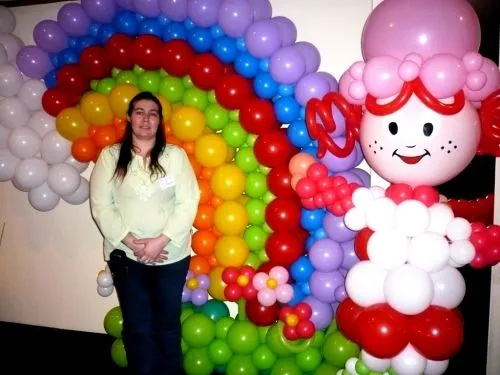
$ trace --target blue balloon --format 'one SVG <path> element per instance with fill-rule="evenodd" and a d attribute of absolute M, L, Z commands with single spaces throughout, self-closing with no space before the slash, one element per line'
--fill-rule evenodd
<path fill-rule="evenodd" d="M 293 263 L 290 269 L 291 275 L 294 280 L 299 283 L 307 282 L 314 271 L 314 268 L 311 263 L 307 256 L 301 256 Z"/>
<path fill-rule="evenodd" d="M 225 34 L 222 28 L 218 25 L 212 25 L 210 29 L 211 34 L 214 39 L 219 38 L 225 35 Z"/>
<path fill-rule="evenodd" d="M 70 48 L 74 48 L 76 47 L 77 39 L 76 37 L 69 37 L 68 40 L 68 44 Z"/>
<path fill-rule="evenodd" d="M 116 30 L 112 24 L 103 24 L 99 29 L 97 36 L 97 40 L 99 44 L 104 45 L 116 32 Z"/>
<path fill-rule="evenodd" d="M 77 64 L 79 61 L 79 55 L 75 48 L 67 48 L 58 53 L 58 61 L 61 66 L 68 64 Z"/>
<path fill-rule="evenodd" d="M 140 22 L 146 17 L 142 15 L 143 14 L 137 13 L 136 14 L 136 19 Z"/>
<path fill-rule="evenodd" d="M 307 153 L 314 157 L 317 161 L 317 147 L 311 146 L 307 146 L 302 149 L 302 151 Z"/>
<path fill-rule="evenodd" d="M 274 105 L 276 115 L 279 122 L 285 124 L 290 124 L 298 119 L 300 110 L 300 106 L 293 96 L 286 96 L 282 97 L 275 102 Z"/>
<path fill-rule="evenodd" d="M 158 19 L 158 22 L 163 26 L 169 23 L 170 21 L 170 19 L 166 16 L 164 14 L 160 14 L 157 19 Z"/>
<path fill-rule="evenodd" d="M 165 26 L 163 34 L 163 39 L 164 41 L 168 41 L 176 39 L 181 39 L 186 40 L 188 35 L 187 31 L 185 27 L 182 23 L 176 22 L 171 22 Z"/>
<path fill-rule="evenodd" d="M 280 96 L 289 96 L 293 95 L 295 90 L 295 86 L 293 85 L 285 84 L 281 84 L 279 85 L 279 89 L 278 91 Z"/>
<path fill-rule="evenodd" d="M 304 282 L 306 283 L 301 284 L 301 288 L 303 293 L 307 296 L 309 296 L 311 293 L 310 289 L 309 282 Z"/>
<path fill-rule="evenodd" d="M 269 69 L 269 59 L 265 58 L 264 58 L 260 60 L 260 65 L 259 67 L 262 71 L 267 72 Z"/>
<path fill-rule="evenodd" d="M 253 83 L 254 90 L 258 96 L 264 99 L 270 99 L 274 97 L 277 93 L 279 84 L 273 79 L 269 73 L 265 72 L 260 72 L 256 77 Z"/>
<path fill-rule="evenodd" d="M 206 28 L 197 28 L 197 27 L 188 31 L 188 41 L 195 51 L 199 53 L 211 51 L 212 43 L 213 39 L 210 32 L 210 29 Z"/>
<path fill-rule="evenodd" d="M 252 78 L 256 76 L 259 70 L 259 60 L 247 52 L 241 52 L 236 58 L 234 62 L 234 67 L 236 72 L 247 78 Z"/>
<path fill-rule="evenodd" d="M 92 22 L 89 28 L 89 34 L 94 37 L 96 37 L 98 33 L 99 29 L 101 25 L 101 24 L 94 22 Z"/>
<path fill-rule="evenodd" d="M 57 85 L 56 78 L 58 70 L 56 69 L 55 69 L 46 74 L 46 75 L 43 80 L 48 89 L 49 88 L 55 87 Z"/>
<path fill-rule="evenodd" d="M 188 18 L 184 21 L 184 25 L 187 30 L 190 30 L 196 27 L 196 24 L 192 21 L 190 21 L 192 20 Z"/>
<path fill-rule="evenodd" d="M 121 10 L 114 16 L 113 24 L 117 32 L 125 34 L 129 36 L 136 36 L 139 31 L 139 22 L 136 17 L 134 12 L 127 10 Z"/>
<path fill-rule="evenodd" d="M 302 289 L 300 285 L 296 284 L 292 284 L 293 291 L 293 293 L 294 291 L 292 300 L 287 303 L 291 306 L 295 306 L 305 298 L 305 294 L 302 291 Z"/>
<path fill-rule="evenodd" d="M 159 21 L 157 19 L 145 18 L 144 20 L 140 22 L 139 27 L 139 34 L 142 35 L 146 34 L 155 35 L 159 37 L 161 37 L 163 32 L 163 28 Z"/>
<path fill-rule="evenodd" d="M 298 120 L 291 123 L 287 130 L 287 134 L 289 139 L 292 144 L 296 147 L 302 148 L 308 146 L 313 141 L 309 136 L 308 130 L 306 124 L 304 120 Z"/>
<path fill-rule="evenodd" d="M 79 55 L 85 48 L 86 48 L 95 44 L 97 44 L 97 40 L 93 36 L 89 35 L 85 35 L 77 38 L 77 42 L 75 46 L 75 49 Z"/>
<path fill-rule="evenodd" d="M 329 237 L 324 229 L 325 228 L 320 228 L 315 231 L 313 237 L 314 235 L 315 240 L 318 240 L 323 239 Z"/>
<path fill-rule="evenodd" d="M 312 234 L 306 241 L 305 246 L 307 251 L 309 251 L 316 240 Z"/>
<path fill-rule="evenodd" d="M 53 53 L 55 54 L 49 54 L 49 56 L 53 66 L 56 68 L 58 68 L 60 65 L 59 61 L 59 57 L 57 53 Z"/>
<path fill-rule="evenodd" d="M 325 209 L 320 209 L 312 210 L 302 209 L 301 214 L 300 223 L 303 228 L 308 231 L 314 231 L 322 228 L 323 224 L 323 219 L 326 213 Z"/>
<path fill-rule="evenodd" d="M 246 52 L 247 50 L 245 41 L 243 37 L 240 37 L 236 39 L 236 43 L 238 50 L 242 52 Z"/>
<path fill-rule="evenodd" d="M 305 119 L 306 117 L 306 111 L 305 107 L 301 107 L 300 110 L 300 118 Z"/>
<path fill-rule="evenodd" d="M 234 39 L 226 36 L 223 36 L 218 38 L 213 42 L 212 51 L 216 57 L 224 63 L 228 64 L 233 62 L 236 58 L 238 53 Z"/>

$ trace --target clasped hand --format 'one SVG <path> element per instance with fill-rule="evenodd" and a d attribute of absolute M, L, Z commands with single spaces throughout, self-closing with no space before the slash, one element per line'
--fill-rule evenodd
<path fill-rule="evenodd" d="M 148 238 L 137 239 L 132 234 L 128 234 L 124 242 L 134 253 L 139 262 L 147 264 L 158 263 L 168 259 L 168 252 L 164 249 L 166 245 L 170 242 L 169 238 L 163 234 L 156 237 Z"/>

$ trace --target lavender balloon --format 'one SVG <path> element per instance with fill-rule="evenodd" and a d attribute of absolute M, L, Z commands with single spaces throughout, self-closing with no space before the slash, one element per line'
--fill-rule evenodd
<path fill-rule="evenodd" d="M 208 299 L 208 294 L 207 290 L 199 288 L 194 290 L 191 293 L 191 302 L 196 306 L 200 306 L 206 303 Z"/>
<path fill-rule="evenodd" d="M 318 50 L 312 43 L 303 41 L 295 44 L 294 48 L 296 48 L 303 58 L 305 62 L 305 69 L 306 73 L 310 73 L 315 72 L 319 68 L 321 59 L 320 54 Z"/>
<path fill-rule="evenodd" d="M 159 0 L 159 6 L 162 13 L 170 19 L 177 22 L 184 21 L 187 17 L 188 12 L 187 11 L 187 0 Z"/>
<path fill-rule="evenodd" d="M 341 285 L 336 288 L 334 293 L 335 299 L 336 301 L 340 303 L 341 302 L 347 298 L 347 292 L 344 285 Z"/>
<path fill-rule="evenodd" d="M 133 11 L 135 11 L 134 0 L 116 0 L 116 4 L 121 8 Z"/>
<path fill-rule="evenodd" d="M 325 95 L 330 91 L 330 85 L 326 78 L 319 73 L 315 72 L 306 75 L 301 78 L 298 82 L 295 89 L 295 98 L 300 105 L 305 106 L 310 99 L 315 98 L 321 99 Z"/>
<path fill-rule="evenodd" d="M 245 44 L 250 54 L 258 58 L 264 58 L 270 56 L 280 48 L 281 44 L 281 38 L 279 28 L 271 20 L 263 20 L 256 22 L 249 27 L 245 34 Z"/>
<path fill-rule="evenodd" d="M 328 237 L 335 241 L 340 243 L 354 239 L 357 233 L 357 232 L 351 230 L 345 226 L 344 220 L 344 216 L 336 216 L 328 212 L 323 219 L 323 226 L 328 235 Z"/>
<path fill-rule="evenodd" d="M 67 34 L 71 36 L 81 36 L 86 35 L 89 29 L 91 23 L 90 19 L 85 12 L 81 5 L 76 3 L 70 3 L 64 5 L 59 11 L 57 17 L 57 22 L 63 31 Z"/>
<path fill-rule="evenodd" d="M 312 313 L 311 320 L 317 330 L 323 329 L 329 326 L 333 318 L 333 310 L 330 304 L 320 301 L 316 298 L 312 296 L 308 296 L 302 301 L 309 305 L 312 309 Z"/>
<path fill-rule="evenodd" d="M 317 73 L 325 78 L 328 82 L 330 86 L 330 91 L 338 92 L 338 82 L 335 78 L 334 76 L 329 73 L 325 72 L 317 72 Z"/>
<path fill-rule="evenodd" d="M 353 266 L 359 262 L 359 258 L 358 258 L 354 249 L 354 240 L 348 240 L 350 241 L 343 242 L 340 244 L 343 251 L 343 261 L 341 267 L 348 270 Z"/>
<path fill-rule="evenodd" d="M 362 182 L 362 186 L 366 187 L 370 187 L 371 185 L 371 175 L 366 171 L 362 169 L 358 168 L 355 168 L 350 171 L 358 176 L 358 177 Z"/>
<path fill-rule="evenodd" d="M 331 303 L 336 301 L 335 294 L 336 289 L 344 284 L 344 276 L 338 271 L 328 272 L 324 272 L 314 271 L 309 281 L 312 296 L 323 302 Z"/>
<path fill-rule="evenodd" d="M 197 279 L 199 283 L 199 287 L 203 289 L 208 289 L 210 285 L 210 277 L 209 279 L 208 275 L 202 274 L 197 276 Z"/>
<path fill-rule="evenodd" d="M 343 251 L 340 245 L 336 242 L 330 239 L 322 239 L 315 242 L 312 246 L 309 252 L 309 259 L 314 268 L 319 271 L 324 272 L 330 272 L 334 271 L 338 269 L 342 263 L 343 259 Z"/>
<path fill-rule="evenodd" d="M 184 303 L 190 301 L 191 301 L 191 290 L 185 286 L 184 285 L 182 293 L 181 302 Z"/>
<path fill-rule="evenodd" d="M 280 32 L 282 42 L 282 46 L 287 46 L 291 45 L 296 42 L 297 34 L 297 29 L 293 22 L 289 18 L 281 16 L 279 16 L 271 19 L 277 26 Z"/>
<path fill-rule="evenodd" d="M 142 15 L 149 18 L 154 18 L 158 17 L 161 13 L 158 2 L 158 0 L 133 0 L 133 3 L 136 11 Z"/>
<path fill-rule="evenodd" d="M 223 31 L 229 36 L 235 38 L 242 36 L 246 31 L 253 21 L 253 9 L 249 2 L 245 0 L 224 0 L 221 5 L 218 13 L 217 20 Z"/>
<path fill-rule="evenodd" d="M 305 74 L 305 61 L 303 57 L 294 46 L 288 46 L 280 49 L 271 56 L 269 68 L 271 75 L 278 83 L 289 84 L 293 84 L 300 80 L 300 78 Z"/>
<path fill-rule="evenodd" d="M 255 21 L 266 20 L 271 18 L 272 12 L 272 6 L 269 0 L 248 0 L 251 5 L 253 9 L 253 20 Z"/>
<path fill-rule="evenodd" d="M 110 23 L 113 19 L 116 12 L 116 5 L 115 0 L 81 0 L 82 7 L 85 11 L 90 19 L 100 23 Z"/>
<path fill-rule="evenodd" d="M 341 158 L 336 156 L 329 152 L 326 153 L 324 157 L 320 159 L 323 164 L 332 172 L 336 173 L 346 171 L 355 167 L 358 157 L 358 152 L 355 147 L 348 156 Z M 343 147 L 346 141 L 345 137 L 342 136 L 333 138 L 334 142 L 341 147 Z"/>
<path fill-rule="evenodd" d="M 66 34 L 56 21 L 50 20 L 45 20 L 38 23 L 33 30 L 33 34 L 34 40 L 38 47 L 45 51 L 49 53 L 54 53 L 59 52 L 64 49 L 68 47 L 68 39 Z"/>
<path fill-rule="evenodd" d="M 42 78 L 53 69 L 52 63 L 47 53 L 42 50 L 38 47 L 34 46 L 27 46 L 21 48 L 16 58 L 16 63 L 20 71 L 27 76 L 31 78 L 38 79 Z"/>
<path fill-rule="evenodd" d="M 348 183 L 355 183 L 359 185 L 362 185 L 363 183 L 361 179 L 354 173 L 353 173 L 351 169 L 350 171 L 346 171 L 335 174 L 335 176 L 338 176 L 342 177 L 346 179 Z"/>
<path fill-rule="evenodd" d="M 217 16 L 220 8 L 221 0 L 192 0 L 188 2 L 187 8 L 188 15 L 195 24 L 200 27 L 208 27 L 214 25 L 217 21 Z"/>

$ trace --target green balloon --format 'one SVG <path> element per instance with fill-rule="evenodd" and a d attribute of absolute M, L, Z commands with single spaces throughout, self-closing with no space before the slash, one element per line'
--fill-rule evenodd
<path fill-rule="evenodd" d="M 224 302 L 213 299 L 211 299 L 201 306 L 198 311 L 204 314 L 214 321 L 218 321 L 220 318 L 229 316 L 229 310 L 227 306 Z"/>
<path fill-rule="evenodd" d="M 358 360 L 355 366 L 355 368 L 356 372 L 360 375 L 367 375 L 370 373 L 370 369 L 364 364 L 362 360 Z"/>
<path fill-rule="evenodd" d="M 168 74 L 162 67 L 159 71 L 159 73 L 161 77 L 165 77 L 169 75 Z"/>
<path fill-rule="evenodd" d="M 265 220 L 265 216 L 266 204 L 261 200 L 257 198 L 252 198 L 247 202 L 245 206 L 247 211 L 248 221 L 250 225 L 260 225 L 264 224 Z"/>
<path fill-rule="evenodd" d="M 235 320 L 231 317 L 221 317 L 215 324 L 215 336 L 216 338 L 225 339 L 227 335 L 229 329 L 235 322 Z"/>
<path fill-rule="evenodd" d="M 266 342 L 269 348 L 279 357 L 287 357 L 292 355 L 290 351 L 287 350 L 281 341 L 279 329 L 278 325 L 274 324 L 268 331 L 266 337 Z"/>
<path fill-rule="evenodd" d="M 158 90 L 161 95 L 166 98 L 169 102 L 174 103 L 181 102 L 184 96 L 185 88 L 183 84 L 181 79 L 177 77 L 166 76 L 161 79 Z"/>
<path fill-rule="evenodd" d="M 269 261 L 269 258 L 266 249 L 263 248 L 257 252 L 257 254 L 259 258 L 263 263 Z"/>
<path fill-rule="evenodd" d="M 208 348 L 208 353 L 211 360 L 215 365 L 224 365 L 229 361 L 233 354 L 227 343 L 221 339 L 216 339 L 211 342 Z"/>
<path fill-rule="evenodd" d="M 213 372 L 214 368 L 214 364 L 210 359 L 207 348 L 190 348 L 186 353 L 183 360 L 185 372 L 190 375 L 209 375 Z"/>
<path fill-rule="evenodd" d="M 258 375 L 258 370 L 253 363 L 251 356 L 247 355 L 234 355 L 230 360 L 227 365 L 226 370 L 226 375 Z"/>
<path fill-rule="evenodd" d="M 229 120 L 229 115 L 228 110 L 216 103 L 210 103 L 205 110 L 205 117 L 207 122 L 207 126 L 211 129 L 216 131 L 224 128 L 228 124 Z"/>
<path fill-rule="evenodd" d="M 256 349 L 259 344 L 259 337 L 257 328 L 254 324 L 249 321 L 236 321 L 229 329 L 227 335 L 227 342 L 232 351 L 236 354 L 250 354 Z"/>
<path fill-rule="evenodd" d="M 398 373 L 393 369 L 391 368 L 387 370 L 388 375 L 398 375 Z"/>
<path fill-rule="evenodd" d="M 125 368 L 129 365 L 127 360 L 125 347 L 123 342 L 122 339 L 115 339 L 111 347 L 111 356 L 112 360 L 117 366 L 121 368 Z"/>
<path fill-rule="evenodd" d="M 301 352 L 296 355 L 296 362 L 298 366 L 302 371 L 307 372 L 311 372 L 315 370 L 320 364 L 322 360 L 322 356 L 320 350 L 316 348 L 308 348 Z"/>
<path fill-rule="evenodd" d="M 234 110 L 230 111 L 230 119 L 233 121 L 239 121 L 239 110 Z"/>
<path fill-rule="evenodd" d="M 185 88 L 190 88 L 194 87 L 194 85 L 189 75 L 185 75 L 187 76 L 182 77 L 182 81 Z"/>
<path fill-rule="evenodd" d="M 254 198 L 258 198 L 262 197 L 267 190 L 267 179 L 265 175 L 261 173 L 257 172 L 252 172 L 247 175 L 245 186 L 245 190 L 248 196 Z"/>
<path fill-rule="evenodd" d="M 264 231 L 261 226 L 254 225 L 250 225 L 245 231 L 243 237 L 248 246 L 251 251 L 257 251 L 264 248 L 267 239 L 269 234 Z"/>
<path fill-rule="evenodd" d="M 129 71 L 122 71 L 115 77 L 116 83 L 117 84 L 131 84 L 136 86 L 138 83 L 138 78 L 136 74 L 132 71 L 127 70 Z"/>
<path fill-rule="evenodd" d="M 110 77 L 106 77 L 106 78 L 100 80 L 97 85 L 96 90 L 98 92 L 107 95 L 109 95 L 112 90 L 115 86 L 116 84 L 115 79 Z"/>
<path fill-rule="evenodd" d="M 207 92 L 208 97 L 208 101 L 211 103 L 217 103 L 217 99 L 215 94 L 215 90 L 211 90 Z"/>
<path fill-rule="evenodd" d="M 111 72 L 111 76 L 114 77 L 116 77 L 122 70 L 118 68 L 114 67 L 113 67 Z"/>
<path fill-rule="evenodd" d="M 152 93 L 156 93 L 158 92 L 161 79 L 159 72 L 155 71 L 147 71 L 140 75 L 138 82 L 139 88 L 143 91 L 148 91 Z"/>
<path fill-rule="evenodd" d="M 258 331 L 259 335 L 260 343 L 265 344 L 266 342 L 266 337 L 269 330 L 271 326 L 258 326 Z"/>
<path fill-rule="evenodd" d="M 213 370 L 217 373 L 221 374 L 225 374 L 226 370 L 224 365 L 218 365 L 220 366 L 215 366 L 215 370 Z"/>
<path fill-rule="evenodd" d="M 180 317 L 181 323 L 189 316 L 195 312 L 191 306 L 186 306 L 188 307 L 183 307 L 181 311 L 181 319 Z"/>
<path fill-rule="evenodd" d="M 276 356 L 267 345 L 261 345 L 253 352 L 252 357 L 253 362 L 259 370 L 265 370 L 269 369 L 273 366 L 276 361 Z"/>
<path fill-rule="evenodd" d="M 270 374 L 273 375 L 301 375 L 303 374 L 299 367 L 296 364 L 293 358 L 281 358 L 276 361 L 276 362 L 274 366 L 273 366 Z"/>
<path fill-rule="evenodd" d="M 256 141 L 258 136 L 255 134 L 249 134 L 246 141 L 249 146 L 252 147 L 253 147 Z"/>
<path fill-rule="evenodd" d="M 116 306 L 109 310 L 104 319 L 103 325 L 106 332 L 112 336 L 116 338 L 121 338 L 122 336 L 123 322 L 123 318 L 120 306 Z"/>
<path fill-rule="evenodd" d="M 272 227 L 271 229 L 267 223 L 264 223 L 263 226 L 262 226 L 265 232 L 271 234 L 269 233 L 273 233 Z"/>
<path fill-rule="evenodd" d="M 197 108 L 203 112 L 204 112 L 208 104 L 208 100 L 206 92 L 196 87 L 191 87 L 186 90 L 184 94 L 183 101 L 184 104 L 190 106 Z"/>
<path fill-rule="evenodd" d="M 183 354 L 185 354 L 190 348 L 189 346 L 184 339 L 181 339 L 181 349 Z"/>
<path fill-rule="evenodd" d="M 97 87 L 99 80 L 91 80 L 90 82 L 90 86 L 92 90 L 97 91 Z"/>
<path fill-rule="evenodd" d="M 203 314 L 199 313 L 193 313 L 185 319 L 182 325 L 182 337 L 186 340 L 187 344 L 194 348 L 198 348 L 205 347 L 212 341 L 215 336 L 215 326 L 213 322 L 210 318 Z"/>
<path fill-rule="evenodd" d="M 262 174 L 268 175 L 271 170 L 272 169 L 263 165 L 260 165 L 259 168 L 259 172 L 264 173 Z"/>
<path fill-rule="evenodd" d="M 329 363 L 327 362 L 322 362 L 316 369 L 313 374 L 316 375 L 335 375 L 339 370 L 339 368 L 335 367 Z"/>
<path fill-rule="evenodd" d="M 317 331 L 316 331 L 313 337 L 313 342 L 312 340 L 311 346 L 315 348 L 321 348 L 324 342 L 325 337 L 325 333 L 323 331 L 319 330 Z"/>
<path fill-rule="evenodd" d="M 222 136 L 228 145 L 235 148 L 242 146 L 246 140 L 248 134 L 242 127 L 238 122 L 229 122 L 224 128 L 222 132 Z"/>
<path fill-rule="evenodd" d="M 244 264 L 256 269 L 262 264 L 262 262 L 256 254 L 252 252 L 250 252 Z"/>
<path fill-rule="evenodd" d="M 145 69 L 138 65 L 134 65 L 133 70 L 134 73 L 138 76 L 144 73 L 145 71 Z"/>
<path fill-rule="evenodd" d="M 347 360 L 352 357 L 359 357 L 360 349 L 358 345 L 351 341 L 345 338 L 340 332 L 341 331 L 336 331 L 326 337 L 323 347 L 323 354 L 326 360 L 333 365 L 339 368 L 344 368 Z"/>
<path fill-rule="evenodd" d="M 236 164 L 243 172 L 248 173 L 256 170 L 260 166 L 254 154 L 253 148 L 247 147 L 244 148 L 240 148 L 236 154 L 235 159 Z"/>
<path fill-rule="evenodd" d="M 262 197 L 262 200 L 267 204 L 268 204 L 274 200 L 275 198 L 276 200 L 276 196 L 269 191 L 266 191 Z"/>

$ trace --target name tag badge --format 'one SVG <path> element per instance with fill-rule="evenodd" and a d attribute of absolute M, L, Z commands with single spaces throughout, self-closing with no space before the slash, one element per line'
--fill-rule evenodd
<path fill-rule="evenodd" d="M 175 186 L 175 181 L 173 177 L 174 176 L 166 176 L 161 178 L 160 177 L 159 182 L 160 188 L 163 190 L 167 189 L 167 188 Z"/>

